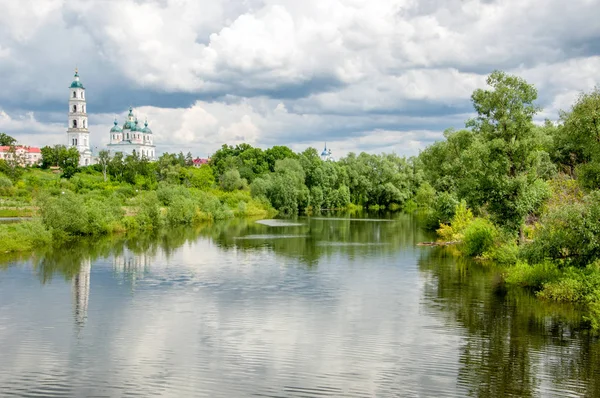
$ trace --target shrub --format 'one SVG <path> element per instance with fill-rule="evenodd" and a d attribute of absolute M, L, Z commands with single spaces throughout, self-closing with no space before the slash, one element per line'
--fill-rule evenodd
<path fill-rule="evenodd" d="M 495 239 L 498 233 L 494 225 L 488 219 L 477 218 L 470 223 L 465 229 L 463 235 L 464 235 L 463 240 L 462 249 L 468 256 L 480 256 L 493 247 Z"/>
<path fill-rule="evenodd" d="M 162 215 L 160 207 L 160 203 L 157 196 L 157 193 L 153 192 L 149 192 L 139 196 L 137 204 L 137 212 L 134 218 L 138 226 L 142 229 L 156 229 L 162 225 Z"/>
<path fill-rule="evenodd" d="M 38 220 L 33 220 L 19 223 L 7 224 L 0 224 L 0 252 L 5 253 L 14 252 L 27 251 L 44 246 L 50 243 L 52 235 L 50 231 Z"/>
<path fill-rule="evenodd" d="M 65 238 L 72 235 L 81 235 L 87 233 L 87 213 L 83 198 L 70 191 L 65 191 L 54 198 L 45 194 L 39 198 L 38 203 L 43 224 L 58 238 Z"/>
<path fill-rule="evenodd" d="M 450 223 L 453 216 L 454 216 L 455 210 L 459 202 L 455 195 L 447 192 L 439 192 L 436 196 L 432 206 L 427 217 L 426 223 L 426 227 L 433 230 L 439 228 L 440 224 L 446 224 Z"/>
<path fill-rule="evenodd" d="M 579 267 L 583 267 L 600 257 L 600 191 L 596 191 L 586 196 L 581 202 L 568 203 L 562 206 L 550 209 L 540 220 L 540 224 L 535 233 L 533 242 L 524 246 L 522 255 L 531 263 L 540 262 L 546 259 L 557 261 L 566 266 L 573 265 Z"/>
<path fill-rule="evenodd" d="M 530 265 L 526 262 L 522 261 L 518 261 L 515 265 L 507 269 L 505 276 L 506 283 L 534 289 L 534 290 L 538 290 L 542 288 L 543 284 L 555 281 L 559 279 L 561 274 L 560 271 L 556 265 L 550 262 L 546 262 Z"/>
<path fill-rule="evenodd" d="M 437 231 L 438 235 L 442 241 L 459 241 L 463 239 L 463 233 L 468 226 L 473 222 L 473 215 L 470 209 L 468 209 L 465 201 L 463 199 L 455 208 L 454 215 L 451 220 L 450 224 L 441 224 L 439 229 Z"/>
<path fill-rule="evenodd" d="M 196 211 L 196 205 L 192 199 L 180 196 L 176 196 L 167 209 L 166 217 L 167 221 L 170 225 L 191 224 L 194 218 Z"/>

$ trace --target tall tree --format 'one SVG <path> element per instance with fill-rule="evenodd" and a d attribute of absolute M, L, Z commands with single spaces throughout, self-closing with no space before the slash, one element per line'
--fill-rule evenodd
<path fill-rule="evenodd" d="M 101 166 L 104 180 L 106 183 L 107 179 L 107 173 L 110 161 L 110 155 L 108 150 L 101 150 L 99 153 L 98 160 L 98 164 Z"/>
<path fill-rule="evenodd" d="M 544 182 L 540 177 L 540 172 L 546 168 L 549 161 L 549 155 L 540 148 L 539 137 L 534 128 L 533 117 L 540 109 L 533 103 L 537 98 L 537 90 L 523 79 L 500 71 L 494 71 L 486 80 L 491 89 L 476 89 L 471 97 L 477 116 L 467 122 L 467 127 L 471 127 L 478 140 L 472 144 L 463 156 L 466 168 L 469 172 L 465 178 L 469 183 L 471 192 L 477 192 L 481 195 L 478 200 L 486 205 L 497 223 L 518 230 L 522 225 L 526 215 L 536 210 L 547 193 Z"/>

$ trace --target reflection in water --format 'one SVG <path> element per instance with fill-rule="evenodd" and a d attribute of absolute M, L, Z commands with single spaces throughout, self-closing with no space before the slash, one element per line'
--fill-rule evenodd
<path fill-rule="evenodd" d="M 386 214 L 386 222 L 342 217 L 302 218 L 294 222 L 261 224 L 248 220 L 235 220 L 192 228 L 179 228 L 155 234 L 82 241 L 61 249 L 37 253 L 31 260 L 8 259 L 0 278 L 0 396 L 197 396 L 220 397 L 257 396 L 283 397 L 510 396 L 600 396 L 600 347 L 598 341 L 581 330 L 579 311 L 570 306 L 550 306 L 521 291 L 506 291 L 495 271 L 449 255 L 445 249 L 415 246 L 417 242 L 430 240 L 413 216 Z"/>
<path fill-rule="evenodd" d="M 450 256 L 446 248 L 436 248 L 427 252 L 419 259 L 419 267 L 428 280 L 424 290 L 427 305 L 445 314 L 449 326 L 465 329 L 468 333 L 460 346 L 458 383 L 469 391 L 469 396 L 486 397 L 527 396 L 547 395 L 566 396 L 571 394 L 593 397 L 600 396 L 598 379 L 600 375 L 600 342 L 582 329 L 580 313 L 570 305 L 550 305 L 541 302 L 528 292 L 520 290 L 506 290 L 500 282 L 497 271 L 477 265 L 472 260 Z"/>
<path fill-rule="evenodd" d="M 83 261 L 77 274 L 73 278 L 72 283 L 74 316 L 77 327 L 83 327 L 87 318 L 88 302 L 89 302 L 90 284 L 91 261 L 88 259 Z"/>

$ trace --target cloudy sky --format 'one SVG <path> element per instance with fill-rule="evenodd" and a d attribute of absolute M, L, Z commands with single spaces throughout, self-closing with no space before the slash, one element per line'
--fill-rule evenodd
<path fill-rule="evenodd" d="M 245 142 L 265 148 L 274 145 L 287 145 L 298 151 L 327 142 L 338 156 L 350 151 L 387 152 L 410 155 L 441 137 L 446 127 L 462 127 L 472 111 L 469 97 L 474 88 L 483 87 L 486 75 L 496 68 L 518 74 L 537 86 L 544 111 L 540 118 L 555 118 L 559 109 L 568 109 L 579 92 L 588 91 L 600 83 L 600 0 L 314 0 L 0 0 L 0 129 L 30 145 L 66 143 L 68 89 L 76 65 L 86 89 L 93 147 L 106 145 L 115 114 L 121 123 L 130 104 L 141 119 L 148 118 L 159 152 L 187 150 L 204 157 L 223 145 Z"/>

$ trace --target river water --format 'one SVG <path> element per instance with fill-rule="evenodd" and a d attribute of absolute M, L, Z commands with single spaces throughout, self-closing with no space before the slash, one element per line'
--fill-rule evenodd
<path fill-rule="evenodd" d="M 496 271 L 453 256 L 449 250 L 415 245 L 430 239 L 414 216 L 399 214 L 300 218 L 292 222 L 239 220 L 165 232 L 158 236 L 84 241 L 67 248 L 37 253 L 29 258 L 5 258 L 0 266 L 0 396 L 38 397 L 409 397 L 600 396 L 600 342 L 581 327 L 581 314 L 571 306 L 553 306 L 541 303 L 526 292 L 505 290 Z"/>

